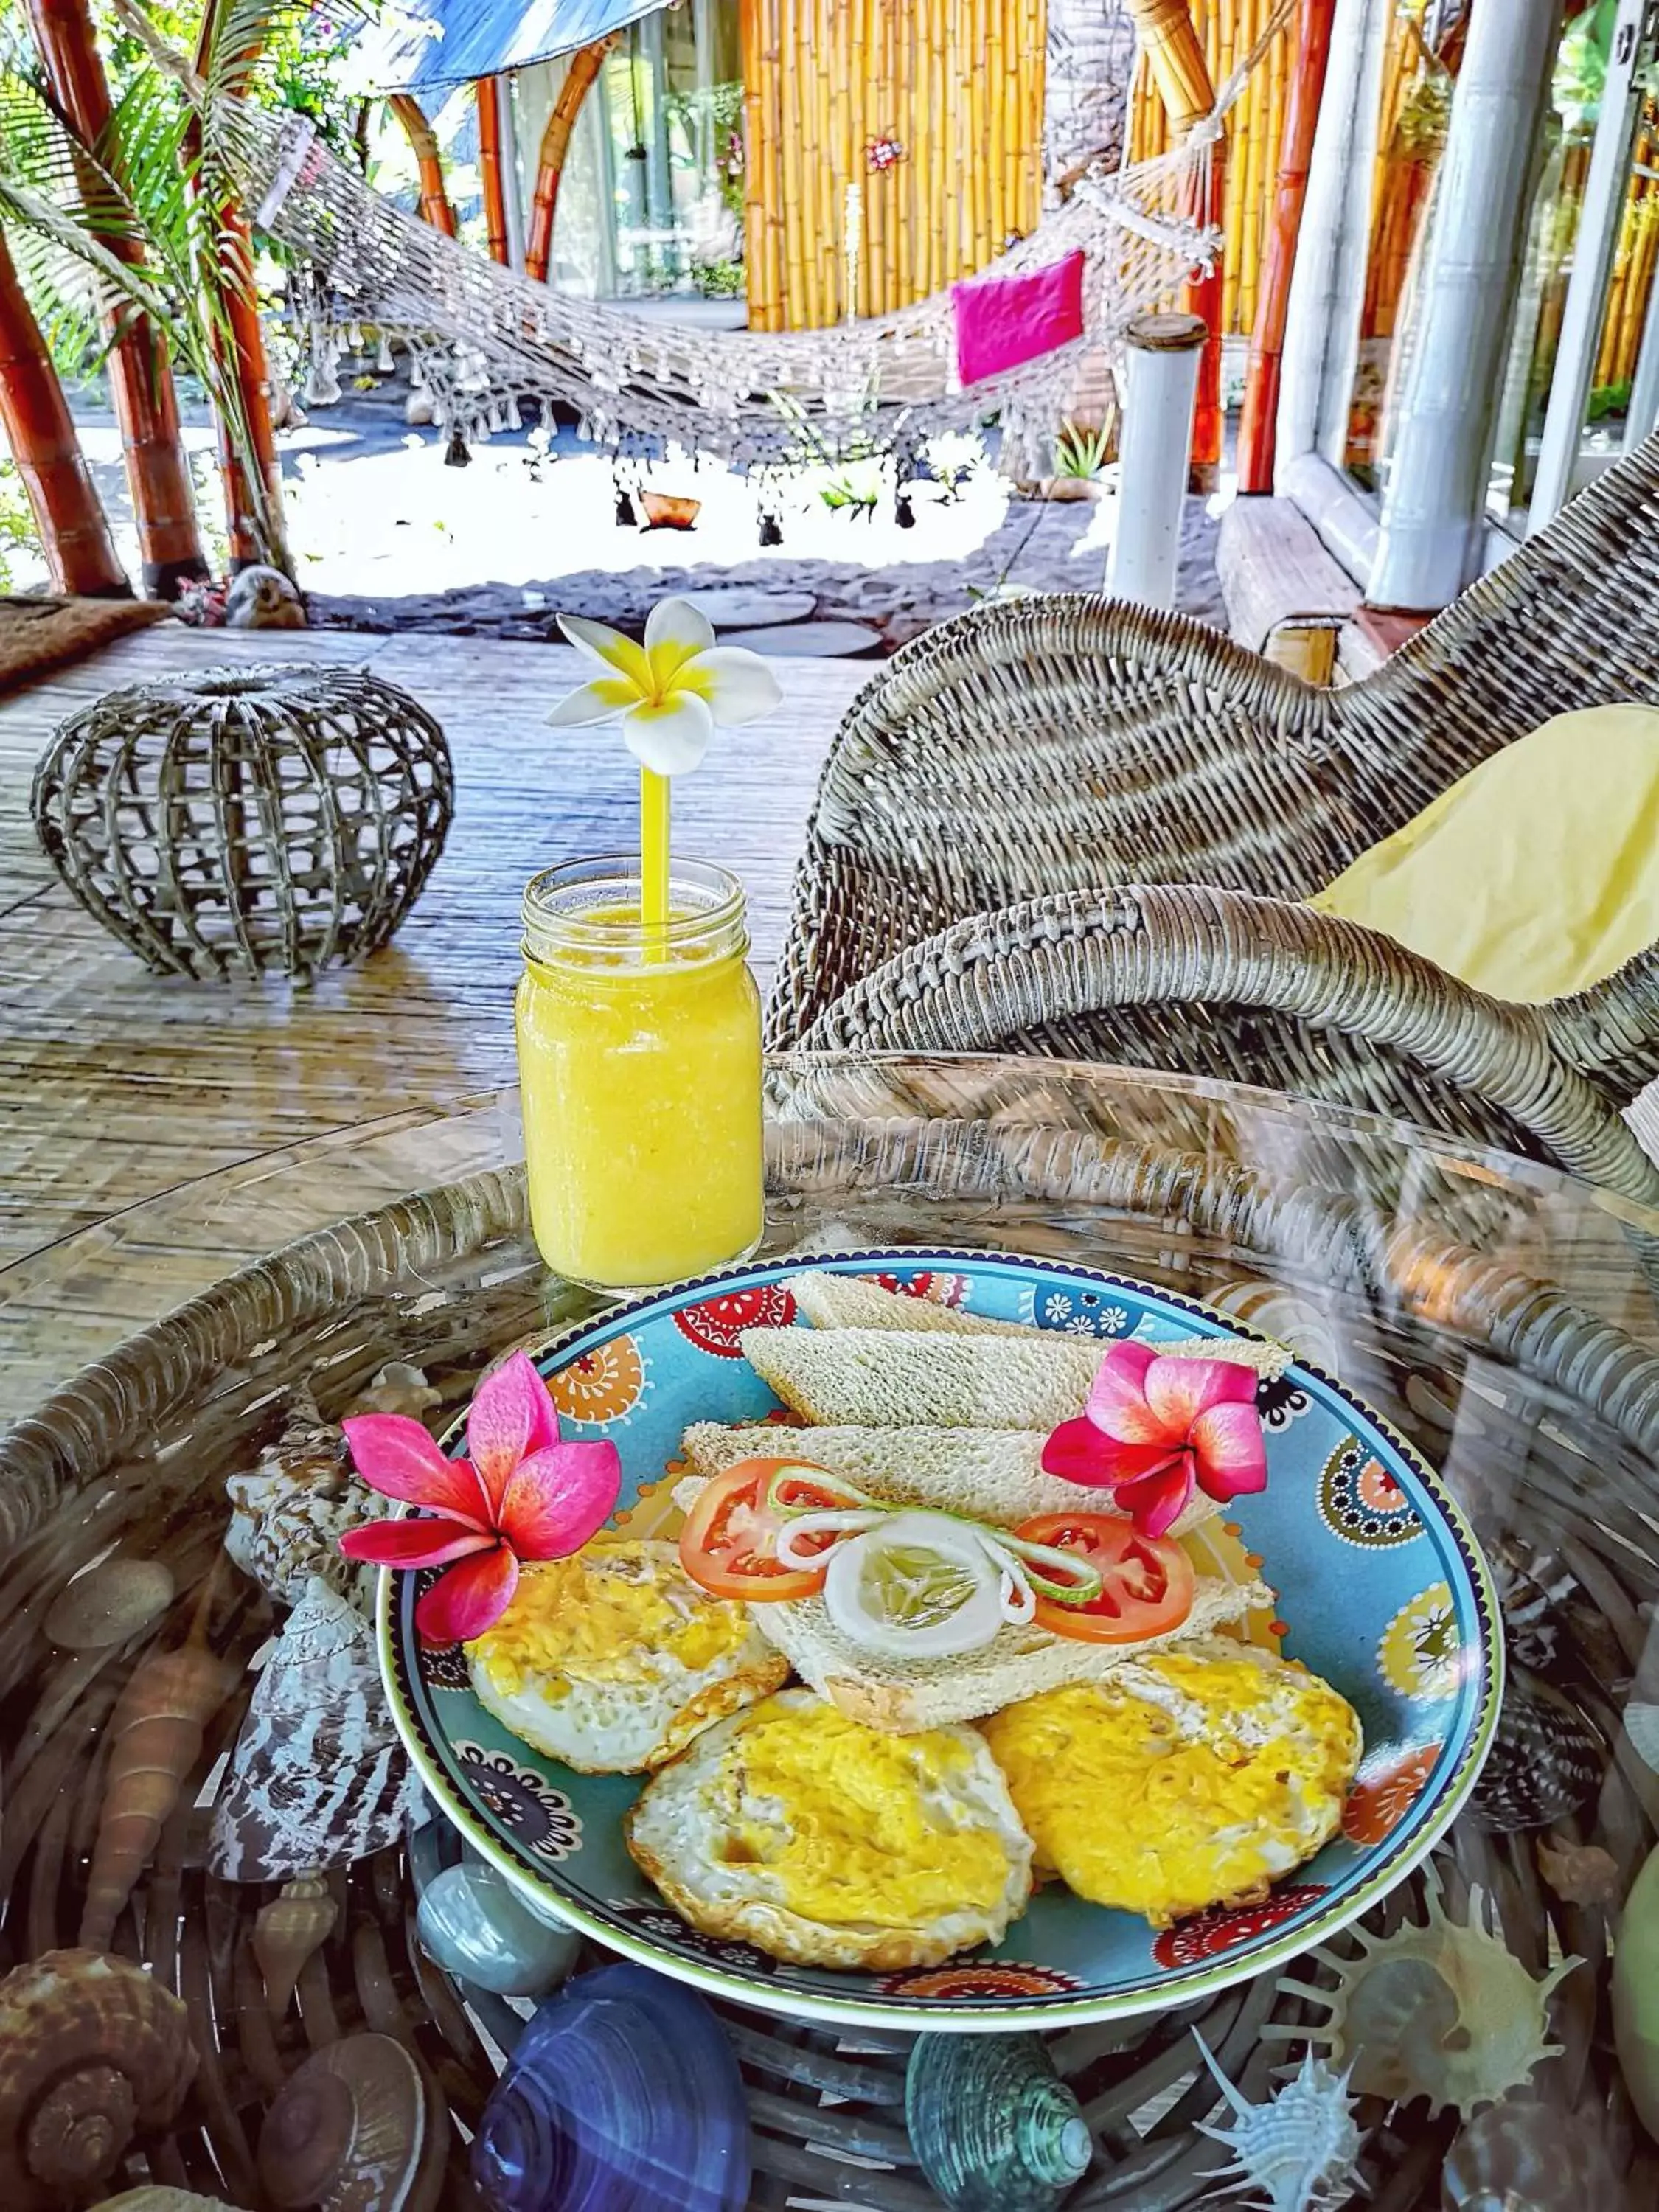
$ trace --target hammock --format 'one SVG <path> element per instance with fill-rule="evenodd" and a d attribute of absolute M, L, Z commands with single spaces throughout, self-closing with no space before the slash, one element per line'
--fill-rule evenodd
<path fill-rule="evenodd" d="M 367 322 L 404 342 L 452 450 L 520 422 L 520 403 L 537 404 L 549 426 L 555 400 L 575 408 L 585 435 L 617 453 L 654 441 L 754 470 L 870 453 L 916 454 L 931 437 L 1001 416 L 1004 468 L 1033 467 L 1033 440 L 1059 421 L 1086 351 L 1118 349 L 1127 325 L 1212 262 L 1220 238 L 1193 220 L 1224 116 L 1291 10 L 1282 0 L 1266 31 L 1182 146 L 1150 161 L 1081 179 L 1072 197 L 982 273 L 991 279 L 1030 272 L 1081 251 L 1085 268 L 1083 336 L 965 389 L 957 383 L 954 309 L 949 290 L 884 316 L 795 334 L 702 331 L 563 294 L 503 267 L 387 203 L 322 143 L 305 118 L 230 97 L 212 103 L 204 119 L 257 223 L 298 257 L 296 300 L 307 327 L 312 376 L 331 380 L 343 329 Z"/>

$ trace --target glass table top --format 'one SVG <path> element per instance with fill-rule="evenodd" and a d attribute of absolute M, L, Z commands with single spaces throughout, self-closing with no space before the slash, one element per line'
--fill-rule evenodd
<path fill-rule="evenodd" d="M 40 1960 L 89 1934 L 177 1999 L 196 2070 L 176 2100 L 106 2130 L 105 2194 L 147 2179 L 236 2203 L 470 2203 L 466 2144 L 532 2002 L 439 1967 L 416 1934 L 418 1899 L 460 1864 L 453 1832 L 368 1812 L 315 1869 L 254 1860 L 234 1880 L 213 1845 L 216 1810 L 258 1734 L 257 1657 L 283 1630 L 287 1608 L 226 1553 L 227 1481 L 294 1466 L 272 1454 L 296 1413 L 335 1420 L 386 1370 L 419 1368 L 422 1415 L 441 1426 L 493 1359 L 600 1306 L 542 1268 L 525 1225 L 515 1102 L 507 1094 L 353 1129 L 202 1179 L 0 1271 L 0 1328 L 11 1431 L 0 1443 L 0 1942 L 15 1979 L 0 1988 L 0 2049 L 40 2014 L 81 2002 L 72 1967 L 42 1996 Z M 1659 2057 L 1613 1978 L 1613 1933 L 1632 1961 L 1659 1943 L 1659 1872 L 1637 1886 L 1659 1829 L 1659 1660 L 1649 1629 L 1659 1577 L 1659 1325 L 1651 1273 L 1659 1218 L 1532 1163 L 1462 1151 L 1396 1125 L 1216 1083 L 1030 1060 L 781 1059 L 769 1073 L 768 1252 L 962 1244 L 1082 1262 L 1208 1304 L 1332 1369 L 1440 1472 L 1473 1522 L 1499 1583 L 1510 1682 L 1488 1780 L 1437 1858 L 1437 1889 L 1456 1919 L 1476 1887 L 1490 1900 L 1487 1999 L 1577 1957 L 1548 2002 L 1549 2052 L 1499 2049 L 1501 2000 L 1476 2017 L 1430 1958 L 1395 1978 L 1402 2075 L 1354 2106 L 1365 2199 L 1395 2212 L 1465 2204 L 1564 2160 L 1540 2203 L 1643 2207 L 1659 2200 Z M 1196 2125 L 1224 2118 L 1192 2030 L 1253 2104 L 1274 2094 L 1277 2066 L 1318 2009 L 1266 1977 L 1184 2012 L 1064 2030 L 1043 2052 L 934 2063 L 900 2033 L 852 2036 L 719 2008 L 744 2085 L 750 2203 L 857 2203 L 898 2212 L 955 2201 L 1180 2208 L 1201 2202 L 1225 2155 Z M 128 1832 L 114 1905 L 90 1910 L 108 1802 L 141 1726 L 183 1695 L 192 1717 L 161 1728 L 175 1774 Z M 1059 2078 L 1088 2133 L 1088 2171 L 1063 2186 L 1042 2166 L 1037 2082 Z M 654 2176 L 558 2203 L 702 2205 L 692 2151 L 668 2148 Z M 1472 2040 L 1498 2092 L 1483 2118 L 1413 2091 Z M 330 2197 L 364 2181 L 347 2115 L 379 2097 L 393 2114 L 380 2196 Z M 1431 1918 L 1423 1876 L 1413 1876 L 1366 1924 L 1377 1940 Z M 277 1936 L 327 1924 L 284 1990 Z M 550 1940 L 513 1922 L 521 1952 Z"/>

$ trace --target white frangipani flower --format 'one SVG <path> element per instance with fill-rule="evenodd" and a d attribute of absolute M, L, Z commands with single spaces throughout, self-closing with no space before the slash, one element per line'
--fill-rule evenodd
<path fill-rule="evenodd" d="M 548 718 L 554 726 L 583 726 L 620 717 L 625 744 L 643 766 L 662 777 L 687 772 L 701 763 L 717 724 L 734 726 L 765 714 L 781 703 L 781 693 L 770 668 L 760 656 L 742 648 L 718 647 L 711 623 L 688 600 L 670 597 L 651 611 L 642 647 L 604 623 L 575 617 L 558 617 L 565 638 L 604 671 L 561 702 Z"/>

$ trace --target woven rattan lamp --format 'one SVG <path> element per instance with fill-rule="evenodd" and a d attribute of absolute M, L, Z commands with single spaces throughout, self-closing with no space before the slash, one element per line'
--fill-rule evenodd
<path fill-rule="evenodd" d="M 307 975 L 326 965 L 359 959 L 386 942 L 419 894 L 441 849 L 453 812 L 453 771 L 441 727 L 412 696 L 362 670 L 286 666 L 219 667 L 111 692 L 62 725 L 34 777 L 33 817 L 45 850 L 69 889 L 91 914 L 157 972 L 208 977 L 240 973 Z"/>

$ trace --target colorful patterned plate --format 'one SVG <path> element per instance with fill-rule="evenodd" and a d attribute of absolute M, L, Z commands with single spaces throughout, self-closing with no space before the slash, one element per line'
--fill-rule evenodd
<path fill-rule="evenodd" d="M 1279 1600 L 1275 1616 L 1250 1622 L 1252 1637 L 1301 1660 L 1338 1687 L 1361 1714 L 1367 1749 L 1339 1838 L 1253 1910 L 1206 1911 L 1157 1935 L 1138 1918 L 1082 1903 L 1056 1883 L 1040 1892 L 1000 1945 L 934 1970 L 882 1977 L 781 1966 L 748 1946 L 704 1939 L 684 1924 L 638 1872 L 623 1844 L 622 1818 L 641 1786 L 637 1778 L 581 1776 L 537 1753 L 487 1715 L 468 1688 L 461 1655 L 422 1652 L 412 1630 L 416 1577 L 381 1577 L 380 1648 L 396 1719 L 420 1774 L 444 1812 L 486 1856 L 575 1924 L 616 1949 L 721 1996 L 779 2011 L 858 2024 L 973 2029 L 1042 2027 L 1187 2003 L 1296 1955 L 1370 1907 L 1424 1858 L 1469 1796 L 1489 1746 L 1502 1692 L 1502 1655 L 1492 1581 L 1467 1524 L 1437 1479 L 1338 1382 L 1300 1364 L 1261 1391 L 1271 1480 L 1264 1494 L 1237 1500 L 1214 1529 L 1212 1567 L 1244 1579 L 1257 1559 Z M 797 1321 L 789 1281 L 799 1261 L 744 1267 L 620 1307 L 552 1344 L 538 1357 L 569 1435 L 614 1438 L 625 1471 L 617 1522 L 638 1535 L 670 1531 L 678 1521 L 671 1497 L 683 1431 L 694 1420 L 753 1421 L 780 1414 L 776 1401 L 738 1349 L 743 1329 Z M 1101 1339 L 1246 1335 L 1220 1316 L 1127 1280 L 1020 1257 L 908 1249 L 838 1257 L 818 1263 L 987 1315 Z"/>

